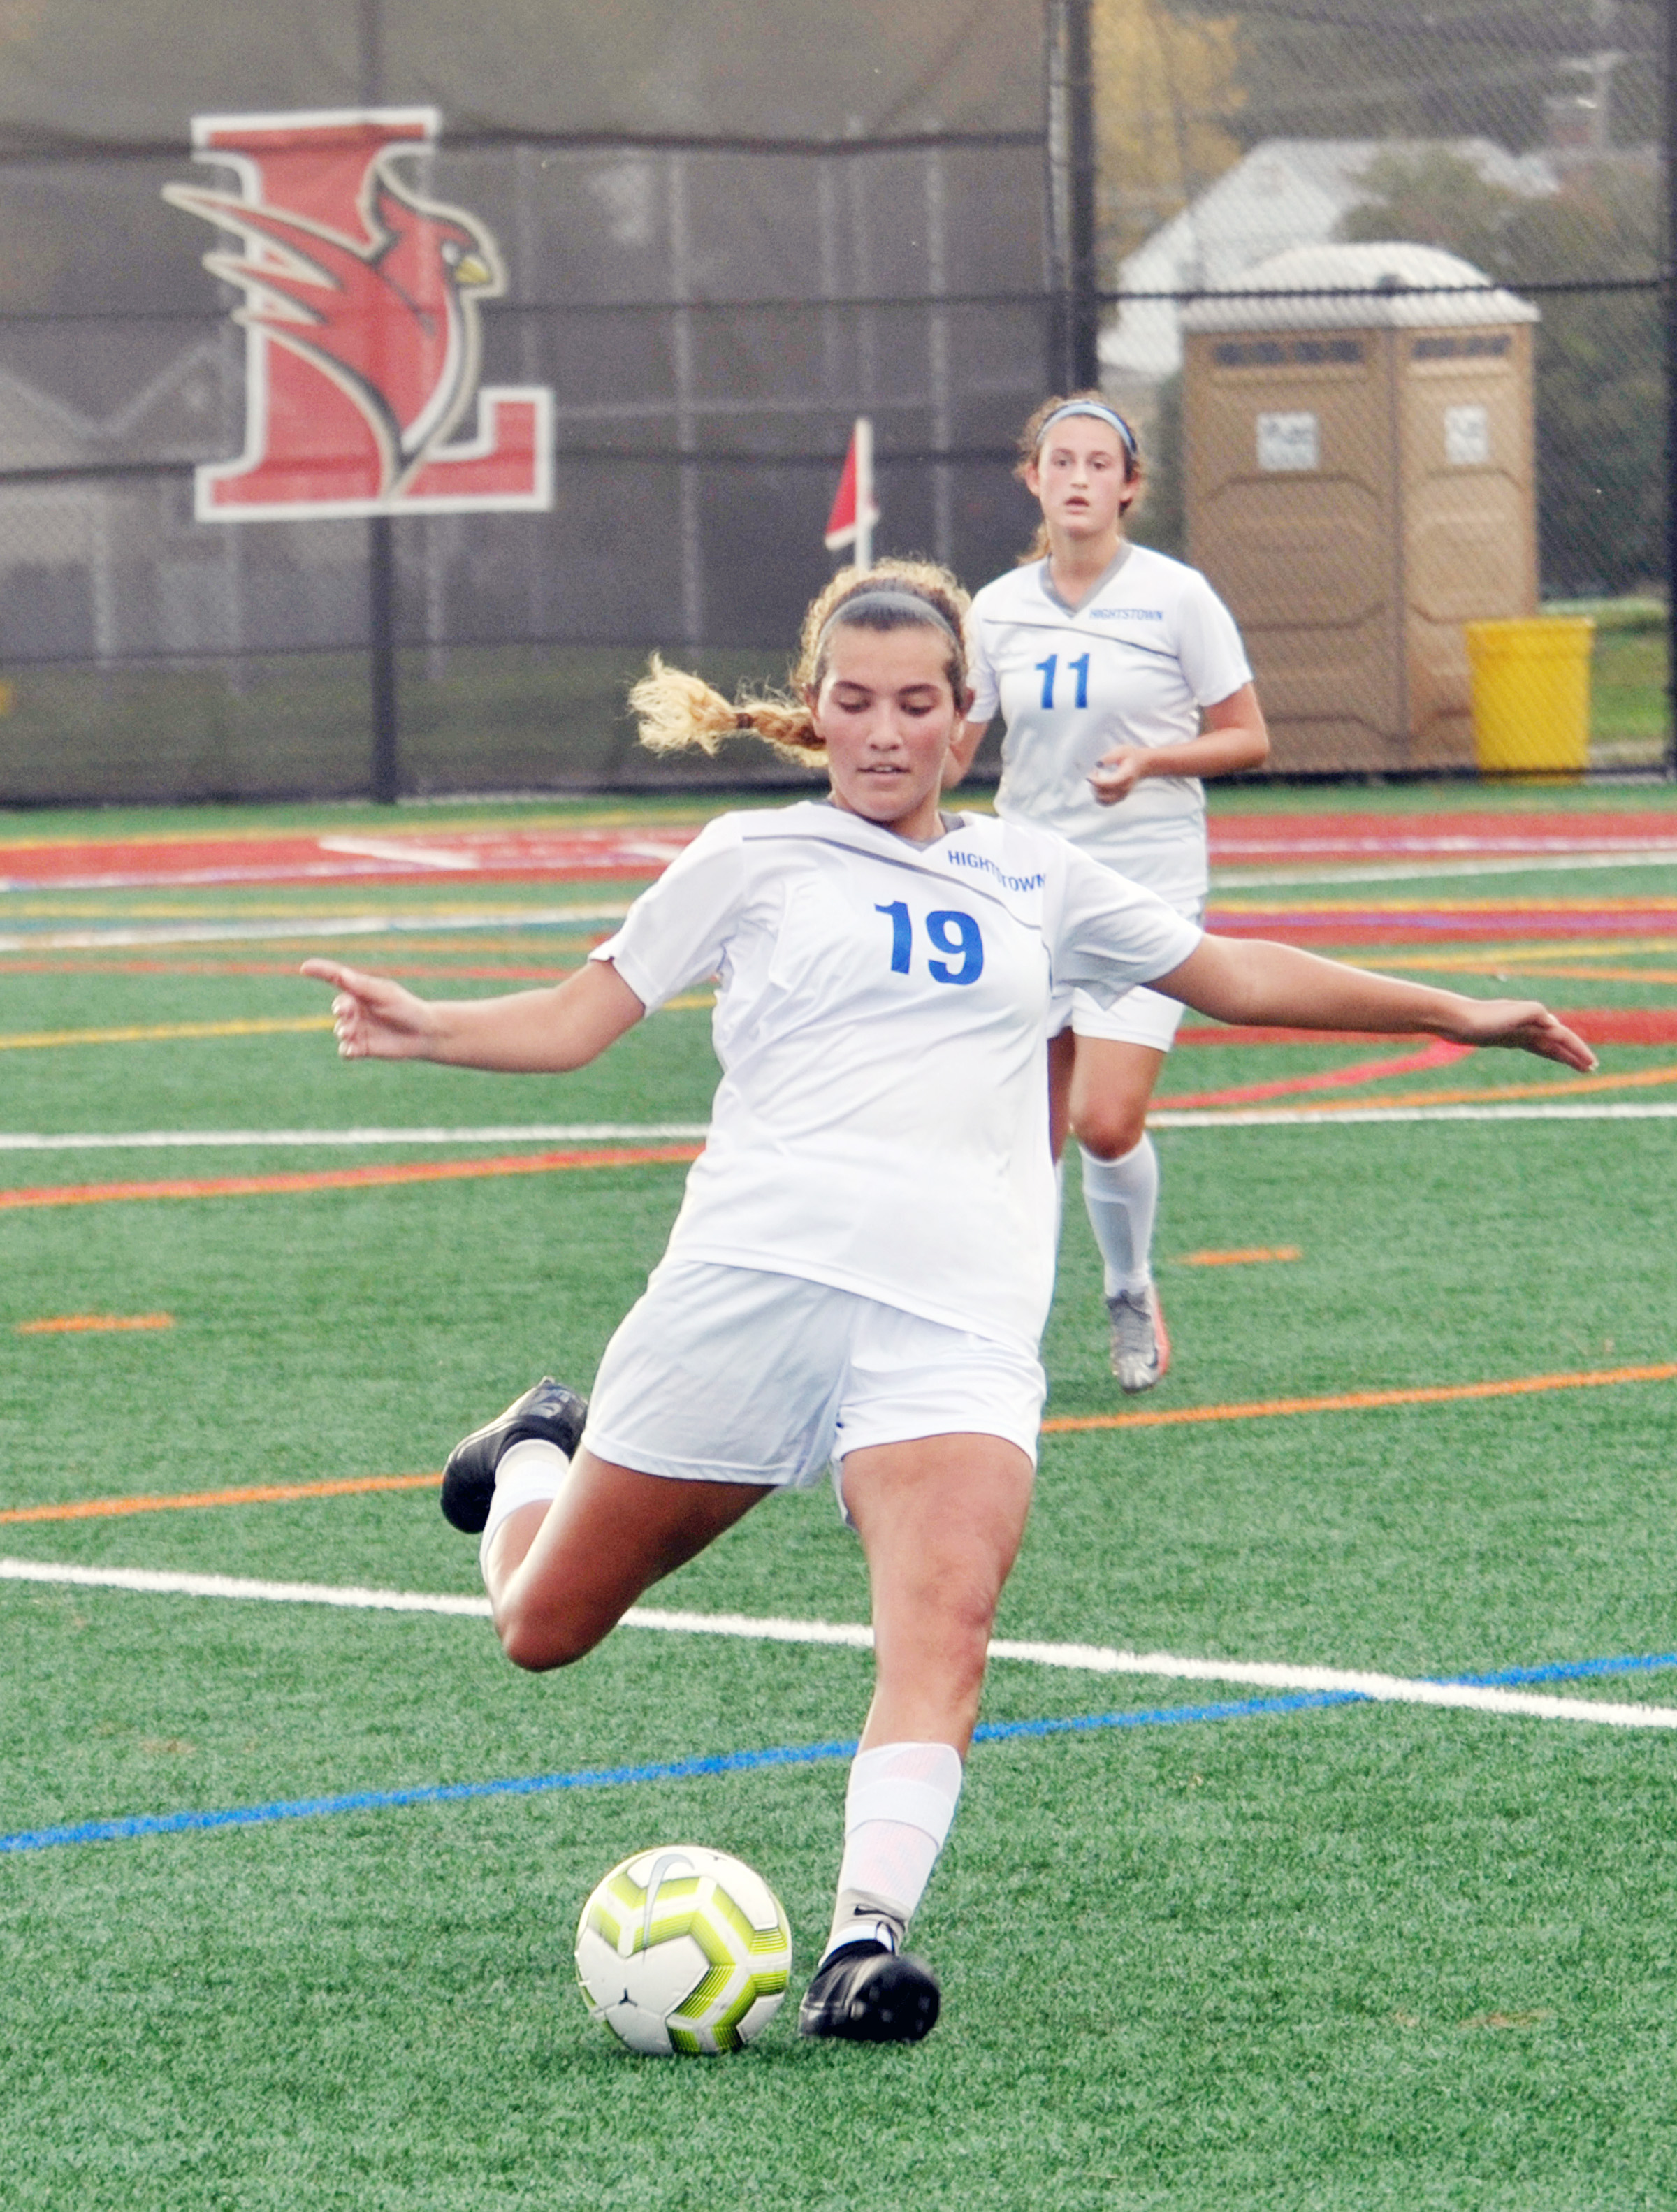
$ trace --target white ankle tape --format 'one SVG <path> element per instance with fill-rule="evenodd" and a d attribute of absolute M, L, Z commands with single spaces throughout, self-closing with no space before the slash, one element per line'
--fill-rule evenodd
<path fill-rule="evenodd" d="M 556 1446 L 540 1438 L 523 1438 L 510 1445 L 499 1461 L 489 1515 L 480 1541 L 480 1565 L 485 1563 L 492 1540 L 511 1514 L 531 1504 L 550 1504 L 563 1487 L 570 1462 Z"/>
<path fill-rule="evenodd" d="M 846 1802 L 845 1826 L 847 1836 L 869 1821 L 899 1821 L 916 1828 L 941 1847 L 951 1825 L 961 1790 L 963 1767 L 958 1753 L 949 1745 L 890 1745 L 859 1754 L 853 1765 Z"/>

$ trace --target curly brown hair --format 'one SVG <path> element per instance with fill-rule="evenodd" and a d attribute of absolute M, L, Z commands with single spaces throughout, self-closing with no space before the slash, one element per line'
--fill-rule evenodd
<path fill-rule="evenodd" d="M 1097 389 L 1087 389 L 1048 398 L 1031 413 L 1022 428 L 1016 448 L 1015 478 L 1023 483 L 1036 464 L 1043 430 L 1053 415 L 1062 407 L 1079 402 L 1091 402 L 1117 413 L 1104 393 Z M 1121 521 L 1141 491 L 1145 472 L 1138 443 L 1126 446 L 1121 439 L 1125 464 L 1125 483 L 1129 493 L 1119 509 Z M 1044 558 L 1050 550 L 1045 522 L 1039 522 L 1030 545 L 1019 557 L 1021 565 Z"/>
<path fill-rule="evenodd" d="M 963 701 L 968 686 L 963 629 L 970 599 L 952 574 L 937 563 L 910 558 L 887 558 L 867 571 L 842 568 L 809 605 L 801 628 L 799 656 L 790 672 L 791 690 L 755 696 L 739 696 L 732 704 L 700 677 L 666 666 L 657 653 L 629 695 L 629 704 L 638 720 L 641 744 L 663 753 L 695 746 L 714 755 L 725 738 L 753 735 L 783 756 L 806 764 L 824 756 L 824 744 L 816 728 L 806 696 L 818 691 L 826 673 L 829 625 L 848 601 L 872 591 L 886 590 L 924 601 L 929 610 L 926 626 L 951 633 L 946 673 L 955 700 Z M 854 625 L 884 631 L 914 625 L 915 617 L 908 611 L 880 605 L 860 611 Z"/>

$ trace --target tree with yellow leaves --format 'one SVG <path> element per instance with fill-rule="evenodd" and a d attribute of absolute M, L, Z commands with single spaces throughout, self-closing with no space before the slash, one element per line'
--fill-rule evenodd
<path fill-rule="evenodd" d="M 1092 27 L 1098 162 L 1097 217 L 1102 261 L 1108 270 L 1241 157 L 1242 148 L 1228 127 L 1245 97 L 1238 83 L 1237 27 L 1235 19 L 1174 14 L 1161 0 L 1093 0 Z"/>

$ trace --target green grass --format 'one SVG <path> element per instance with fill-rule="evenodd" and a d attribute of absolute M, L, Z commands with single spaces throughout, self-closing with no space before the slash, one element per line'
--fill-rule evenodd
<path fill-rule="evenodd" d="M 843 1763 L 167 1835 L 0 1857 L 0 2134 L 7 2204 L 25 2212 L 535 2212 L 739 2204 L 889 2212 L 906 2204 L 1162 2212 L 1654 2212 L 1676 2202 L 1677 1735 L 1371 1705 L 985 1743 L 916 1932 L 945 1984 L 945 2020 L 918 2050 L 871 2051 L 800 2043 L 785 2014 L 748 2056 L 713 2064 L 632 2060 L 590 2025 L 571 1985 L 570 1938 L 582 1897 L 614 1860 L 653 1841 L 704 1840 L 760 1865 L 792 1912 L 803 1979 L 825 1924 L 843 1791 Z M 0 1456 L 5 1505 L 434 1468 L 455 1436 L 546 1367 L 583 1382 L 668 1232 L 682 1171 L 653 1166 L 520 1180 L 0 1212 Z M 1000 1623 L 1007 1635 L 1435 1674 L 1677 1649 L 1677 1491 L 1668 1384 L 1045 1439 L 1036 1512 Z M 516 1675 L 481 1622 L 0 1583 L 0 1830 L 836 1741 L 855 1733 L 869 1689 L 865 1654 L 623 1632 L 564 1675 Z M 1659 1362 L 1674 1357 L 1669 1221 L 1677 1124 L 1649 1121 L 1164 1132 L 1160 1262 L 1178 1363 L 1155 1403 L 1180 1407 Z M 319 1034 L 8 1051 L 4 1125 L 49 1130 L 700 1118 L 713 1073 L 702 1012 L 668 1012 L 565 1084 L 338 1064 Z M 0 1528 L 9 1556 L 468 1593 L 476 1561 L 423 1492 Z M 666 1588 L 694 1610 L 866 1617 L 860 1553 L 820 1492 L 769 1502 Z M 310 1012 L 319 999 L 289 975 L 4 975 L 0 1032 Z M 991 1721 L 1183 1710 L 1241 1691 L 997 1662 L 985 1695 Z M 1054 1413 L 1109 1411 L 1095 1266 L 1072 1178 L 1060 1291 L 1046 1343 Z M 336 1164 L 343 1154 L 7 1154 L 5 1184 Z M 1167 1086 L 1207 1089 L 1367 1055 L 1330 1048 L 1181 1051 Z M 15 1336 L 13 1322 L 74 1310 L 173 1313 L 154 1335 Z M 1643 896 L 1662 877 L 1494 878 L 1494 894 Z M 1555 984 L 1573 1002 L 1672 1004 L 1658 962 L 1647 982 Z M 1560 1686 L 1566 1694 L 1677 1704 L 1677 1672 Z M 1293 1264 L 1196 1269 L 1189 1252 L 1297 1244 Z M 1488 1056 L 1474 1083 L 1532 1073 Z"/>

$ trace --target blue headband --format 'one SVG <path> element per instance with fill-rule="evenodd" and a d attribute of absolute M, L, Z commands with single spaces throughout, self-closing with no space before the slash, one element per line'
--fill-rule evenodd
<path fill-rule="evenodd" d="M 958 646 L 958 635 L 946 616 L 933 601 L 908 590 L 888 583 L 857 591 L 838 603 L 823 624 L 817 638 L 816 651 L 818 657 L 834 628 L 842 623 L 884 629 L 910 623 L 941 628 Z M 887 617 L 885 621 L 869 625 L 869 616 Z"/>
<path fill-rule="evenodd" d="M 1116 411 L 1102 403 L 1091 400 L 1072 400 L 1057 408 L 1048 416 L 1037 435 L 1036 450 L 1039 453 L 1050 428 L 1060 420 L 1074 416 L 1087 416 L 1103 421 L 1114 428 L 1132 461 L 1139 460 L 1139 447 L 1131 428 Z"/>

